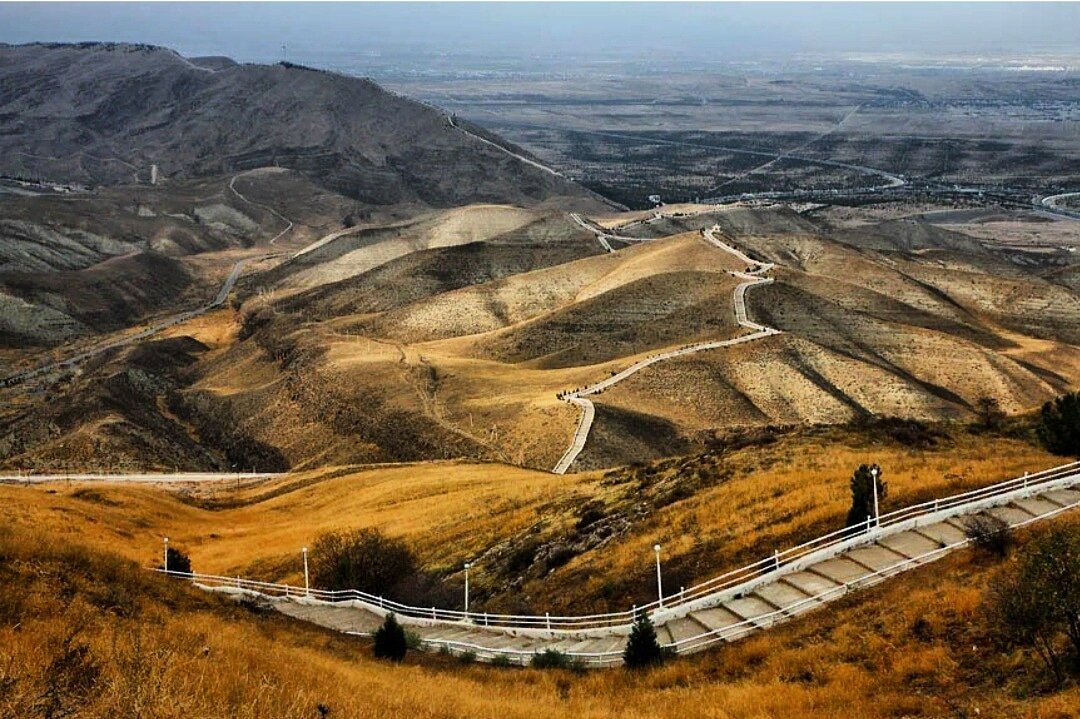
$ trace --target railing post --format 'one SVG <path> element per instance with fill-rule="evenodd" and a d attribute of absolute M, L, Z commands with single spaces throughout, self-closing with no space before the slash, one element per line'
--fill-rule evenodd
<path fill-rule="evenodd" d="M 434 606 L 431 608 L 431 612 L 433 621 L 437 621 L 436 610 Z"/>
<path fill-rule="evenodd" d="M 308 560 L 308 550 L 306 546 L 302 548 L 303 557 L 305 592 L 305 596 L 310 597 L 309 571 Z"/>
<path fill-rule="evenodd" d="M 163 566 L 165 574 L 167 575 L 169 570 L 168 567 L 168 545 L 169 541 L 168 537 L 164 537 L 164 561 Z"/>
<path fill-rule="evenodd" d="M 545 614 L 546 626 L 547 630 L 550 631 L 551 629 L 551 625 L 550 612 L 546 612 Z"/>

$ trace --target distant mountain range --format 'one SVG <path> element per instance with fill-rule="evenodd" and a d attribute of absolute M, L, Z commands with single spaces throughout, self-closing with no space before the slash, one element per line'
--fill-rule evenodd
<path fill-rule="evenodd" d="M 372 204 L 421 203 L 442 208 L 478 201 L 532 204 L 554 196 L 583 196 L 589 193 L 573 182 L 529 164 L 496 146 L 510 147 L 502 140 L 453 126 L 442 111 L 386 91 L 372 81 L 290 65 L 241 65 L 225 58 L 186 58 L 169 49 L 145 45 L 87 43 L 65 44 L 0 45 L 0 174 L 90 185 L 149 184 L 153 164 L 164 181 L 218 176 L 258 167 L 279 166 L 300 171 L 322 185 L 348 197 Z"/>

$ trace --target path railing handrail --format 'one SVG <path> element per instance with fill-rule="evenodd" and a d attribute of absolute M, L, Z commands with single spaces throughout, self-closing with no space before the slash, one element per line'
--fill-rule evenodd
<path fill-rule="evenodd" d="M 677 610 L 692 602 L 764 577 L 806 557 L 836 548 L 875 541 L 883 536 L 886 530 L 919 518 L 1015 494 L 1034 493 L 1059 480 L 1072 478 L 1080 483 L 1080 462 L 1075 462 L 983 487 L 901 508 L 869 519 L 865 525 L 843 528 L 773 554 L 680 591 L 629 610 L 581 615 L 520 615 L 414 606 L 355 589 L 327 590 L 217 575 L 168 571 L 168 575 L 184 578 L 206 586 L 229 587 L 270 596 L 293 598 L 305 597 L 333 603 L 352 601 L 360 602 L 371 608 L 421 620 L 466 622 L 481 626 L 562 631 L 576 631 L 628 626 L 638 613 Z"/>

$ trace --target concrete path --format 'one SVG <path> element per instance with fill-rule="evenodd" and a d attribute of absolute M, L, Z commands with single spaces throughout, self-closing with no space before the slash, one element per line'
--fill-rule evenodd
<path fill-rule="evenodd" d="M 552 470 L 556 474 L 565 474 L 584 449 L 595 418 L 595 406 L 588 397 L 599 393 L 630 377 L 643 369 L 659 362 L 699 352 L 733 346 L 779 334 L 779 330 L 761 325 L 750 320 L 745 301 L 746 292 L 751 287 L 771 283 L 773 278 L 760 276 L 774 268 L 773 263 L 759 263 L 720 238 L 720 228 L 716 226 L 703 232 L 704 239 L 715 246 L 733 255 L 746 264 L 748 269 L 743 272 L 731 271 L 731 275 L 743 280 L 735 289 L 733 297 L 734 312 L 738 325 L 753 333 L 730 339 L 699 343 L 650 356 L 603 380 L 579 390 L 561 393 L 559 398 L 578 407 L 581 413 L 570 445 Z M 602 244 L 611 251 L 608 239 L 623 240 L 621 236 L 609 234 L 584 220 L 580 215 L 572 214 L 572 219 L 581 226 L 595 233 Z"/>
<path fill-rule="evenodd" d="M 909 527 L 871 529 L 870 534 L 856 534 L 848 549 L 820 559 L 809 553 L 805 562 L 791 562 L 755 579 L 679 605 L 677 595 L 666 599 L 674 605 L 673 609 L 652 609 L 660 643 L 681 654 L 693 653 L 720 642 L 734 641 L 818 608 L 857 589 L 868 586 L 940 558 L 967 543 L 965 521 L 976 513 L 959 511 L 944 518 L 927 517 L 924 523 Z M 574 631 L 485 626 L 489 618 L 483 613 L 473 613 L 467 621 L 426 620 L 419 617 L 399 616 L 399 621 L 422 638 L 425 649 L 474 653 L 478 659 L 488 661 L 502 657 L 514 663 L 527 663 L 535 653 L 553 648 L 594 667 L 621 665 L 621 652 L 630 628 L 625 625 Z M 363 635 L 373 633 L 386 613 L 361 602 L 328 603 L 300 597 L 270 599 L 275 609 L 287 615 L 340 631 Z M 972 505 L 1015 526 L 1025 525 L 1080 506 L 1080 475 L 1072 475 L 1071 485 L 1034 493 L 988 509 L 974 501 Z"/>

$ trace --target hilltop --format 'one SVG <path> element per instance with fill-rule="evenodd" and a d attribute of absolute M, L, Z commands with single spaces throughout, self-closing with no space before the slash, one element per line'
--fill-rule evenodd
<path fill-rule="evenodd" d="M 373 81 L 288 64 L 268 65 L 235 64 L 216 59 L 192 61 L 167 48 L 109 43 L 89 43 L 76 45 L 46 44 L 0 47 L 0 174 L 87 184 L 148 183 L 152 164 L 158 165 L 161 177 L 171 181 L 217 176 L 264 166 L 292 168 L 347 197 L 378 205 L 414 202 L 443 207 L 482 201 L 531 204 L 556 195 L 589 196 L 583 187 L 527 164 L 450 124 L 446 115 L 434 108 L 384 90 Z"/>

